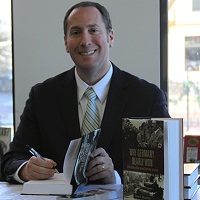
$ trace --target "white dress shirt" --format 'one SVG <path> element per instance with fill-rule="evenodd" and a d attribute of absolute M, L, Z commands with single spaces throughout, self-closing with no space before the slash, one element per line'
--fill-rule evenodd
<path fill-rule="evenodd" d="M 107 96 L 113 71 L 112 64 L 109 70 L 105 76 L 97 83 L 96 84 L 91 86 L 95 92 L 97 96 L 96 100 L 96 104 L 99 112 L 100 121 L 100 125 L 102 120 L 105 107 L 107 99 Z M 86 90 L 89 86 L 79 77 L 76 70 L 75 71 L 75 75 L 77 86 L 78 109 L 79 115 L 80 129 L 82 126 L 82 125 L 86 110 L 88 99 L 86 95 L 84 94 Z"/>

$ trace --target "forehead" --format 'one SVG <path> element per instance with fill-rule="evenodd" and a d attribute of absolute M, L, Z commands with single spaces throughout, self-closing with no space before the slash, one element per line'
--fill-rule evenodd
<path fill-rule="evenodd" d="M 94 7 L 80 7 L 73 10 L 68 17 L 67 22 L 68 29 L 69 29 L 73 26 L 80 26 L 80 27 L 89 25 L 94 24 L 100 25 L 104 25 L 104 24 L 101 13 L 100 13 L 98 9 Z"/>

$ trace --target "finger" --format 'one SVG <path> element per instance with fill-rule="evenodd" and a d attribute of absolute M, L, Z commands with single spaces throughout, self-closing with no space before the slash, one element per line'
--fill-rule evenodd
<path fill-rule="evenodd" d="M 89 170 L 93 168 L 98 165 L 100 165 L 106 162 L 106 161 L 105 157 L 97 156 L 94 158 L 90 159 L 89 164 L 88 162 L 87 170 Z"/>
<path fill-rule="evenodd" d="M 35 165 L 29 166 L 29 164 L 27 164 L 27 177 L 29 180 L 42 179 L 46 179 L 52 177 L 54 174 L 54 169 L 51 169 L 42 167 Z"/>
<path fill-rule="evenodd" d="M 53 171 L 55 170 L 50 170 L 53 172 L 49 173 L 46 171 L 42 171 L 41 169 L 38 173 L 37 169 L 36 171 L 33 170 L 31 171 L 26 175 L 28 176 L 29 180 L 35 180 L 46 179 L 51 177 L 55 174 L 54 173 Z"/>
<path fill-rule="evenodd" d="M 103 164 L 101 164 L 101 171 L 104 171 L 105 169 L 105 165 Z"/>
<path fill-rule="evenodd" d="M 98 156 L 107 157 L 108 155 L 104 149 L 102 148 L 98 148 L 96 149 L 92 152 L 90 156 L 92 157 L 90 158 L 94 158 Z"/>
<path fill-rule="evenodd" d="M 33 155 L 30 159 L 30 162 L 38 166 L 39 166 L 51 169 L 55 167 L 57 165 L 56 161 L 55 163 L 52 159 L 45 158 L 45 160 L 42 159 L 34 156 Z"/>
<path fill-rule="evenodd" d="M 52 169 L 52 163 L 47 160 L 48 161 L 45 161 L 39 158 L 33 157 L 29 160 L 29 161 L 26 166 L 26 175 L 29 180 L 36 179 L 45 179 L 53 176 L 54 172 L 54 169 Z"/>
<path fill-rule="evenodd" d="M 113 170 L 104 164 L 100 164 L 102 165 L 98 165 L 90 170 L 91 171 L 89 171 L 85 174 L 88 175 L 90 181 L 94 181 L 100 179 L 104 179 L 109 177 L 113 174 Z"/>
<path fill-rule="evenodd" d="M 51 159 L 45 158 L 45 161 L 47 161 L 46 165 L 47 163 L 46 167 L 52 168 L 56 169 L 55 168 L 57 165 L 57 163 Z"/>

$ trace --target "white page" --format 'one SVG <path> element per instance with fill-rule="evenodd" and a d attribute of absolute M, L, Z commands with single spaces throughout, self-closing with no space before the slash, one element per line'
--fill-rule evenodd
<path fill-rule="evenodd" d="M 79 138 L 71 141 L 67 151 L 65 157 L 63 165 L 63 169 L 64 177 L 67 181 L 68 182 L 70 183 L 71 181 L 72 176 L 75 164 L 79 150 L 81 142 L 81 138 Z"/>

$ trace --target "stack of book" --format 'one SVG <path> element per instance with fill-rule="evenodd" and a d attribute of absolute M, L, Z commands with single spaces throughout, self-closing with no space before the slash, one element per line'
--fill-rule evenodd
<path fill-rule="evenodd" d="M 199 172 L 198 174 L 199 168 L 199 163 L 184 163 L 184 199 L 189 199 L 187 200 L 191 199 L 192 200 L 199 187 L 198 184 Z"/>

